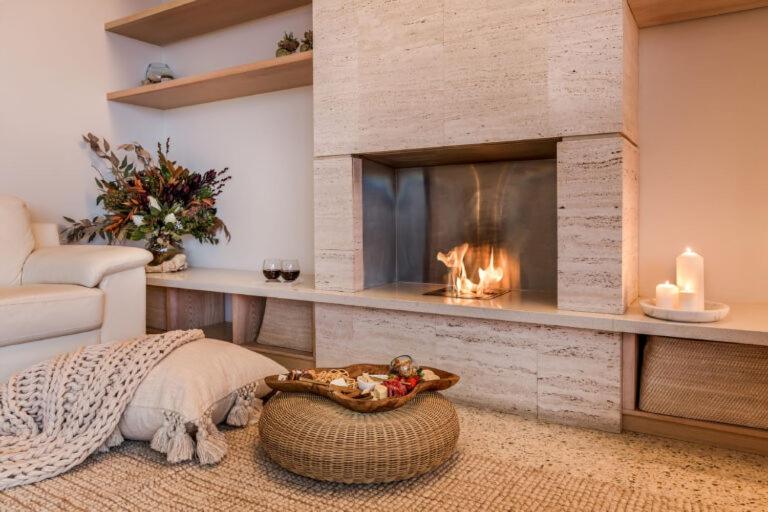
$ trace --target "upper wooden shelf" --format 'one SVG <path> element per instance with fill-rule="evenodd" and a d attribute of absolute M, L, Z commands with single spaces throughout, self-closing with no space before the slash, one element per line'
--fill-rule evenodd
<path fill-rule="evenodd" d="M 164 110 L 228 99 L 305 86 L 312 84 L 312 51 L 241 65 L 200 75 L 180 78 L 171 81 L 107 93 L 107 100 Z"/>
<path fill-rule="evenodd" d="M 106 23 L 104 30 L 160 46 L 280 12 L 310 4 L 312 0 L 171 0 L 155 7 L 144 10 L 132 15 Z"/>
<path fill-rule="evenodd" d="M 729 13 L 764 7 L 768 7 L 768 0 L 629 0 L 630 7 L 640 28 L 648 27 L 682 21 Z"/>

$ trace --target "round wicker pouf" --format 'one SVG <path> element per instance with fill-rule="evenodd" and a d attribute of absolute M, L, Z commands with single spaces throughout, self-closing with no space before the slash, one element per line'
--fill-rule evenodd
<path fill-rule="evenodd" d="M 264 406 L 259 423 L 261 443 L 269 457 L 280 466 L 292 472 L 318 480 L 348 483 L 379 483 L 407 479 L 433 470 L 446 461 L 453 453 L 459 434 L 459 422 L 455 409 L 447 399 L 435 392 L 420 393 L 401 408 L 389 412 L 359 413 L 346 409 L 326 398 L 311 394 L 299 393 L 279 393 Z"/>

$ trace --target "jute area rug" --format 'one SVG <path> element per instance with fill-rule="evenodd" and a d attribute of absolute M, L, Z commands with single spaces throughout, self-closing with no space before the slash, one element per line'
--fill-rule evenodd
<path fill-rule="evenodd" d="M 107 511 L 116 510 L 157 512 L 183 510 L 198 511 L 311 511 L 356 512 L 407 510 L 440 511 L 594 511 L 629 512 L 694 511 L 705 510 L 700 505 L 581 477 L 539 469 L 519 467 L 485 453 L 471 453 L 463 448 L 450 461 L 433 473 L 408 481 L 390 484 L 353 486 L 320 482 L 288 473 L 272 463 L 258 446 L 258 432 L 256 426 L 225 431 L 229 445 L 229 453 L 218 466 L 202 467 L 195 463 L 168 465 L 144 443 L 129 442 L 110 453 L 91 457 L 82 465 L 68 473 L 50 480 L 0 493 L 0 511 Z"/>

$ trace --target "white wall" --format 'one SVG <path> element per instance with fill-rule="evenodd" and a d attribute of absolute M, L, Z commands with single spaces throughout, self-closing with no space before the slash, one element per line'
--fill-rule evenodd
<path fill-rule="evenodd" d="M 312 157 L 312 88 L 308 87 L 163 112 L 105 101 L 107 91 L 137 86 L 149 61 L 167 61 L 179 77 L 275 56 L 275 44 L 286 29 L 300 35 L 311 26 L 311 7 L 305 7 L 160 48 L 103 31 L 104 22 L 161 2 L 151 0 L 0 0 L 0 193 L 11 193 L 27 199 L 37 219 L 60 222 L 62 214 L 77 217 L 97 214 L 90 152 L 80 141 L 80 135 L 90 130 L 116 143 L 138 140 L 149 147 L 171 135 L 174 159 L 196 171 L 229 166 L 233 178 L 219 202 L 219 212 L 233 234 L 232 243 L 215 246 L 202 246 L 192 239 L 185 242 L 192 265 L 259 269 L 265 257 L 299 258 L 305 272 L 313 272 Z"/>
<path fill-rule="evenodd" d="M 645 29 L 640 31 L 640 266 L 641 296 L 653 296 L 655 284 L 667 279 L 674 280 L 674 259 L 688 244 L 705 257 L 707 294 L 709 299 L 734 302 L 768 302 L 768 51 L 768 8 L 746 12 Z"/>
<path fill-rule="evenodd" d="M 219 213 L 232 232 L 230 245 L 202 246 L 193 240 L 185 244 L 192 264 L 199 266 L 252 269 L 260 269 L 262 260 L 269 257 L 298 258 L 305 272 L 312 272 L 314 267 L 313 247 L 312 108 L 312 87 L 294 89 L 166 111 L 165 119 L 166 133 L 172 137 L 175 157 L 186 166 L 196 169 L 230 167 L 233 178 L 220 201 Z M 311 5 L 164 47 L 164 59 L 178 75 L 188 75 L 273 57 L 277 43 L 285 30 L 293 31 L 298 38 L 312 25 Z"/>
<path fill-rule="evenodd" d="M 62 222 L 61 215 L 78 217 L 97 212 L 90 152 L 81 141 L 81 134 L 90 131 L 116 142 L 136 140 L 150 145 L 163 134 L 161 112 L 108 103 L 104 98 L 107 91 L 140 81 L 146 63 L 160 56 L 160 48 L 104 33 L 103 21 L 130 13 L 152 3 L 140 0 L 0 0 L 0 193 L 10 193 L 26 199 L 39 220 Z"/>

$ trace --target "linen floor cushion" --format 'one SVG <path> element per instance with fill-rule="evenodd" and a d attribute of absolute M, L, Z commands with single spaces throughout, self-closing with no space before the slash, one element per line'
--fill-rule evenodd
<path fill-rule="evenodd" d="M 35 244 L 30 213 L 25 203 L 16 197 L 4 195 L 0 195 L 0 286 L 14 286 L 20 284 L 22 269 L 25 261 L 34 248 Z"/>
<path fill-rule="evenodd" d="M 262 355 L 228 342 L 210 339 L 202 339 L 187 344 L 177 349 L 158 364 L 142 382 L 122 416 L 119 426 L 120 433 L 127 439 L 151 442 L 151 448 L 167 455 L 167 460 L 172 463 L 188 460 L 196 455 L 201 464 L 212 464 L 221 460 L 227 449 L 225 439 L 215 426 L 225 420 L 230 425 L 243 426 L 257 420 L 261 407 L 261 398 L 271 391 L 264 381 L 266 376 L 287 372 L 284 367 Z"/>

